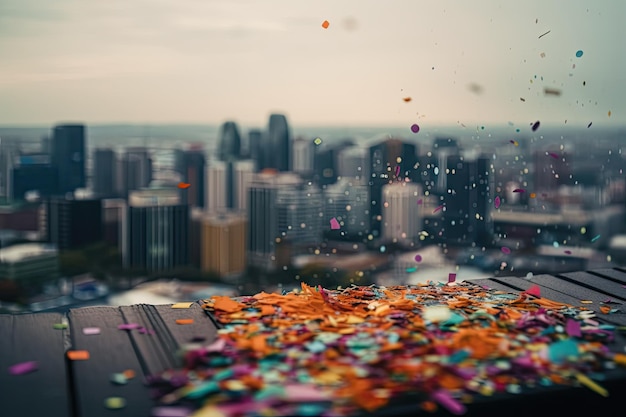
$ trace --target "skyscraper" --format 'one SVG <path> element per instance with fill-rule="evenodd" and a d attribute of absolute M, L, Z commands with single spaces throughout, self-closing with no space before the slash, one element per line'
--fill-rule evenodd
<path fill-rule="evenodd" d="M 54 126 L 52 134 L 51 155 L 51 164 L 58 169 L 58 192 L 62 194 L 75 191 L 78 188 L 83 188 L 86 186 L 85 163 L 85 126 L 79 124 Z"/>
<path fill-rule="evenodd" d="M 238 128 L 236 123 L 231 121 L 226 121 L 222 126 L 220 130 L 220 135 L 218 155 L 219 160 L 223 161 L 227 161 L 241 158 L 241 139 Z"/>
<path fill-rule="evenodd" d="M 214 213 L 206 216 L 202 219 L 201 230 L 202 230 L 201 257 L 201 267 L 203 271 L 217 273 L 222 277 L 228 277 L 237 275 L 243 273 L 246 267 L 246 231 L 247 227 L 245 216 L 233 213 Z"/>
<path fill-rule="evenodd" d="M 263 132 L 258 129 L 253 129 L 249 131 L 249 157 L 256 162 L 256 173 L 268 167 L 267 157 L 267 153 L 263 145 Z"/>
<path fill-rule="evenodd" d="M 60 251 L 79 248 L 89 244 L 95 243 L 103 240 L 103 218 L 102 201 L 98 199 L 92 199 L 86 200 L 62 197 L 54 197 L 46 200 L 47 226 L 46 224 L 47 239 L 49 242 L 55 244 Z"/>
<path fill-rule="evenodd" d="M 210 212 L 223 211 L 232 208 L 232 193 L 232 174 L 232 162 L 212 161 L 207 168 L 207 207 Z"/>
<path fill-rule="evenodd" d="M 190 187 L 181 191 L 185 202 L 191 207 L 205 207 L 205 168 L 206 162 L 203 148 L 198 147 L 194 147 L 187 150 L 177 150 L 176 155 L 176 169 L 181 175 L 181 181 L 190 184 Z"/>
<path fill-rule="evenodd" d="M 303 176 L 308 176 L 313 172 L 314 154 L 314 145 L 312 141 L 301 138 L 296 138 L 292 144 L 292 153 L 293 151 L 292 160 L 293 162 L 292 167 L 292 171 Z"/>
<path fill-rule="evenodd" d="M 384 186 L 382 190 L 383 198 L 383 239 L 388 242 L 399 243 L 407 246 L 411 246 L 417 242 L 419 238 L 419 233 L 422 229 L 422 220 L 419 206 L 417 202 L 422 193 L 421 187 L 417 184 L 404 182 L 395 182 Z"/>
<path fill-rule="evenodd" d="M 238 211 L 247 212 L 249 192 L 250 186 L 254 178 L 255 172 L 255 163 L 251 160 L 242 160 L 234 163 L 234 167 L 233 192 L 234 196 L 233 201 L 234 203 L 233 208 Z"/>
<path fill-rule="evenodd" d="M 130 191 L 138 190 L 142 188 L 148 187 L 152 179 L 152 162 L 148 148 L 138 147 L 132 148 L 128 148 L 118 161 L 118 193 L 121 197 L 126 198 Z"/>
<path fill-rule="evenodd" d="M 285 116 L 281 114 L 272 114 L 269 119 L 268 136 L 268 144 L 271 151 L 269 155 L 270 159 L 268 167 L 274 168 L 280 171 L 289 171 L 291 168 L 291 147 L 289 130 L 287 120 Z"/>
<path fill-rule="evenodd" d="M 143 189 L 130 193 L 127 210 L 123 218 L 122 227 L 122 253 L 123 265 L 128 268 L 135 268 L 144 269 L 151 272 L 158 271 L 166 271 L 188 265 L 189 261 L 188 239 L 189 221 L 189 207 L 185 204 L 180 204 L 180 197 L 176 189 Z"/>
<path fill-rule="evenodd" d="M 93 170 L 93 191 L 98 197 L 107 198 L 113 197 L 115 193 L 116 155 L 112 149 L 99 148 L 94 151 L 93 161 L 94 165 Z"/>

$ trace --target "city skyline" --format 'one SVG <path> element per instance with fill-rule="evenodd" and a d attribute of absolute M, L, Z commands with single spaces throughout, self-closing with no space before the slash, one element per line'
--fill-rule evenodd
<path fill-rule="evenodd" d="M 560 3 L 534 1 L 512 4 L 484 0 L 469 3 L 396 1 L 294 2 L 279 0 L 256 2 L 146 0 L 95 2 L 82 1 L 46 2 L 7 0 L 0 5 L 0 48 L 4 56 L 0 68 L 0 125 L 50 124 L 78 120 L 90 124 L 123 123 L 219 124 L 232 119 L 243 125 L 254 125 L 271 113 L 284 113 L 293 125 L 419 126 L 426 127 L 444 124 L 506 124 L 509 120 L 520 126 L 536 120 L 551 124 L 590 123 L 599 128 L 626 123 L 626 59 L 613 48 L 625 34 L 619 18 L 626 14 L 625 2 L 594 3 L 569 1 L 565 10 Z M 331 22 L 328 30 L 321 27 L 324 20 Z M 559 89 L 561 96 L 544 92 Z"/>

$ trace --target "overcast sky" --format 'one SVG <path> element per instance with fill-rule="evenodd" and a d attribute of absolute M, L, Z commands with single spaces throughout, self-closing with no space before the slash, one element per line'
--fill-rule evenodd
<path fill-rule="evenodd" d="M 575 122 L 609 126 L 626 123 L 626 24 L 626 1 L 563 1 L 527 0 L 522 1 L 310 0 L 0 0 L 0 125 L 51 124 L 60 121 L 155 123 L 219 123 L 231 118 L 243 124 L 264 125 L 270 112 L 284 112 L 294 125 L 373 125 L 402 126 L 450 123 L 481 124 L 526 124 L 535 120 L 559 124 Z M 562 96 L 544 96 L 544 87 L 562 89 Z M 328 30 L 321 27 L 323 20 L 331 22 Z"/>

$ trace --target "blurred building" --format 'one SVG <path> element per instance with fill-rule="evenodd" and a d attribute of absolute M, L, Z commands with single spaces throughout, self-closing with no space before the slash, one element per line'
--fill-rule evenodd
<path fill-rule="evenodd" d="M 59 256 L 57 250 L 46 245 L 34 243 L 14 245 L 0 250 L 0 280 L 7 280 L 16 282 L 20 287 L 30 293 L 37 293 L 45 283 L 54 282 L 59 278 Z"/>
<path fill-rule="evenodd" d="M 339 240 L 362 241 L 367 235 L 369 231 L 369 187 L 365 185 L 360 185 L 359 180 L 355 179 L 341 178 L 334 184 L 329 185 L 323 190 L 324 200 L 324 218 L 325 222 L 323 226 L 326 230 L 325 234 L 329 239 Z M 335 230 L 326 227 L 333 217 L 339 222 L 341 229 Z"/>
<path fill-rule="evenodd" d="M 150 272 L 166 271 L 189 265 L 189 242 L 188 238 L 189 222 L 189 207 L 185 204 L 181 204 L 177 189 L 161 189 L 153 188 L 130 192 L 127 210 L 122 220 L 122 257 L 124 267 L 144 269 Z"/>
<path fill-rule="evenodd" d="M 233 182 L 233 209 L 245 213 L 247 212 L 249 192 L 250 186 L 254 178 L 256 169 L 255 168 L 255 164 L 253 160 L 241 160 L 235 162 L 233 170 L 234 177 Z"/>
<path fill-rule="evenodd" d="M 207 204 L 206 206 L 209 211 L 222 211 L 233 207 L 233 162 L 212 161 L 207 168 Z"/>
<path fill-rule="evenodd" d="M 39 231 L 40 217 L 40 203 L 17 202 L 12 204 L 0 206 L 0 230 L 10 230 L 26 232 L 30 232 Z"/>
<path fill-rule="evenodd" d="M 115 246 L 121 249 L 122 245 L 121 239 L 123 235 L 121 230 L 122 226 L 122 220 L 127 209 L 126 201 L 123 199 L 103 199 L 102 204 L 103 230 L 103 240 L 107 243 Z"/>
<path fill-rule="evenodd" d="M 533 154 L 535 179 L 534 177 L 535 191 L 538 192 L 554 191 L 563 185 L 573 185 L 572 175 L 572 171 L 569 160 L 569 156 L 564 151 L 537 151 Z"/>
<path fill-rule="evenodd" d="M 249 142 L 248 146 L 249 150 L 249 158 L 255 162 L 256 166 L 256 172 L 257 172 L 268 167 L 267 156 L 266 154 L 268 153 L 264 147 L 264 143 L 263 132 L 258 129 L 253 129 L 248 132 Z"/>
<path fill-rule="evenodd" d="M 113 198 L 116 194 L 116 155 L 113 149 L 98 148 L 94 150 L 93 159 L 93 191 L 96 196 L 103 198 Z"/>
<path fill-rule="evenodd" d="M 204 149 L 197 147 L 186 150 L 176 150 L 176 171 L 182 175 L 181 181 L 190 184 L 189 188 L 180 191 L 184 201 L 191 207 L 205 207 L 205 193 L 206 189 L 205 180 L 205 172 L 206 162 Z"/>
<path fill-rule="evenodd" d="M 473 161 L 469 161 L 460 156 L 448 156 L 447 161 L 447 168 L 446 181 L 447 191 L 444 195 L 442 213 L 442 221 L 446 243 L 451 244 L 462 244 L 475 243 L 481 245 L 488 245 L 491 241 L 493 234 L 493 222 L 491 216 L 491 195 L 493 188 L 493 170 L 489 158 L 482 157 Z"/>
<path fill-rule="evenodd" d="M 203 217 L 202 222 L 201 267 L 203 271 L 216 273 L 223 277 L 231 277 L 239 275 L 245 272 L 246 266 L 246 244 L 247 224 L 245 215 L 232 213 L 213 213 Z"/>
<path fill-rule="evenodd" d="M 50 160 L 49 155 L 35 154 L 17 156 L 14 160 L 10 175 L 9 197 L 13 200 L 25 200 L 26 193 L 36 191 L 40 197 L 47 197 L 57 194 L 59 189 L 59 173 L 57 167 L 50 164 Z"/>
<path fill-rule="evenodd" d="M 383 206 L 383 241 L 397 243 L 401 245 L 409 247 L 418 242 L 419 238 L 419 234 L 422 229 L 422 225 L 421 206 L 417 204 L 418 200 L 422 193 L 421 186 L 408 182 L 397 182 L 384 185 L 382 190 Z"/>
<path fill-rule="evenodd" d="M 369 181 L 369 157 L 367 149 L 355 146 L 351 146 L 340 150 L 337 159 L 337 173 L 340 178 L 350 179 L 353 184 L 367 185 Z"/>
<path fill-rule="evenodd" d="M 221 161 L 229 161 L 239 159 L 241 158 L 241 139 L 236 122 L 228 121 L 221 126 L 218 153 L 218 159 Z"/>
<path fill-rule="evenodd" d="M 51 146 L 51 163 L 58 171 L 58 192 L 62 194 L 73 192 L 77 189 L 86 187 L 85 132 L 85 126 L 80 124 L 67 124 L 63 125 L 58 125 L 53 128 Z"/>
<path fill-rule="evenodd" d="M 102 202 L 100 199 L 78 199 L 63 197 L 53 197 L 45 201 L 46 209 L 46 226 L 45 233 L 47 242 L 54 244 L 60 251 L 79 249 L 84 246 L 103 241 Z"/>
<path fill-rule="evenodd" d="M 281 172 L 290 171 L 291 167 L 291 143 L 289 129 L 286 117 L 281 114 L 271 114 L 269 120 L 267 143 L 268 156 L 267 161 L 267 167 L 273 168 Z"/>
<path fill-rule="evenodd" d="M 19 143 L 17 139 L 13 138 L 1 137 L 0 140 L 0 196 L 11 197 L 13 194 L 11 190 L 12 182 L 12 173 L 14 166 L 15 157 L 19 152 Z"/>
<path fill-rule="evenodd" d="M 202 222 L 205 216 L 205 212 L 203 209 L 197 208 L 191 208 L 190 213 L 189 230 L 188 234 L 189 238 L 189 261 L 192 267 L 199 269 L 201 268 L 202 250 Z"/>
<path fill-rule="evenodd" d="M 314 166 L 314 145 L 312 141 L 301 138 L 297 138 L 292 143 L 292 160 L 293 162 L 292 171 L 304 177 L 308 177 L 312 174 Z"/>
<path fill-rule="evenodd" d="M 117 181 L 117 185 L 118 195 L 123 198 L 127 198 L 130 192 L 136 190 L 143 188 L 148 187 L 153 177 L 153 173 L 152 160 L 148 149 L 140 147 L 127 148 L 125 153 L 122 154 L 118 160 L 118 166 L 117 170 L 118 174 Z"/>

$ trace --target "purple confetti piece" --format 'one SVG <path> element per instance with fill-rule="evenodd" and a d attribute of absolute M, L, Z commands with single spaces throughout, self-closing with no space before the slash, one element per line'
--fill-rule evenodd
<path fill-rule="evenodd" d="M 9 373 L 12 375 L 21 375 L 36 371 L 38 368 L 38 363 L 35 361 L 25 362 L 16 364 L 9 367 Z"/>
<path fill-rule="evenodd" d="M 118 325 L 118 329 L 121 330 L 132 330 L 137 329 L 141 327 L 138 323 L 126 323 Z"/>
<path fill-rule="evenodd" d="M 101 333 L 101 329 L 98 327 L 85 327 L 87 328 L 83 328 L 83 334 L 86 335 L 97 335 Z"/>
<path fill-rule="evenodd" d="M 226 346 L 226 342 L 224 339 L 220 338 L 221 339 L 218 339 L 210 345 L 205 348 L 206 352 L 221 352 Z"/>
<path fill-rule="evenodd" d="M 565 250 L 564 253 L 570 255 L 573 253 L 569 250 Z"/>
<path fill-rule="evenodd" d="M 581 326 L 579 322 L 577 321 L 572 319 L 568 319 L 566 323 L 566 333 L 571 337 L 582 337 Z"/>
<path fill-rule="evenodd" d="M 497 210 L 499 208 L 501 204 L 501 200 L 499 196 L 496 196 L 494 200 L 494 206 Z"/>
<path fill-rule="evenodd" d="M 330 221 L 331 230 L 336 230 L 340 229 L 340 225 L 336 218 L 332 218 Z"/>
<path fill-rule="evenodd" d="M 455 282 L 457 273 L 449 273 L 448 279 L 448 283 L 452 283 Z"/>
<path fill-rule="evenodd" d="M 436 207 L 433 212 L 433 214 L 438 212 L 439 211 L 443 209 L 444 205 L 439 205 L 441 206 Z"/>
<path fill-rule="evenodd" d="M 184 407 L 156 407 L 151 410 L 151 417 L 188 417 L 193 413 L 193 409 L 188 408 Z"/>
<path fill-rule="evenodd" d="M 526 191 L 523 189 L 517 188 L 519 189 L 514 189 L 513 192 L 516 193 L 523 193 Z"/>
<path fill-rule="evenodd" d="M 400 171 L 400 166 L 396 166 L 395 171 L 395 176 L 398 177 L 399 177 Z"/>
<path fill-rule="evenodd" d="M 537 131 L 537 130 L 540 126 L 540 121 L 536 121 L 533 125 L 532 123 L 532 130 L 533 132 Z"/>
<path fill-rule="evenodd" d="M 420 262 L 422 261 L 422 256 L 419 254 L 417 254 L 414 259 L 415 259 L 415 261 L 419 263 Z"/>
<path fill-rule="evenodd" d="M 420 129 L 419 125 L 415 124 L 414 123 L 411 127 L 411 131 L 414 133 L 418 133 Z"/>
<path fill-rule="evenodd" d="M 424 202 L 423 201 L 422 199 L 418 199 L 417 204 L 420 205 Z"/>
<path fill-rule="evenodd" d="M 549 152 L 548 155 L 553 158 L 555 159 L 559 159 L 559 155 L 558 154 L 553 152 Z"/>
<path fill-rule="evenodd" d="M 510 254 L 511 252 L 511 250 L 507 247 L 502 247 L 501 250 L 504 254 Z"/>
<path fill-rule="evenodd" d="M 455 415 L 461 415 L 465 414 L 467 410 L 465 406 L 461 403 L 452 397 L 447 391 L 440 390 L 432 393 L 432 399 L 448 410 L 451 413 Z"/>

